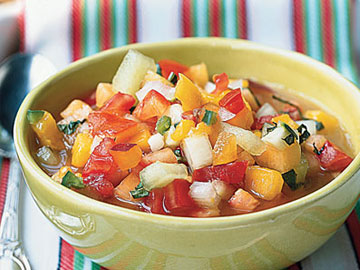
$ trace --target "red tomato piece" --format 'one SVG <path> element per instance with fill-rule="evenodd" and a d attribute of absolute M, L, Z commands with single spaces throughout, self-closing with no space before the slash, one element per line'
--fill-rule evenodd
<path fill-rule="evenodd" d="M 153 189 L 145 199 L 143 205 L 145 211 L 148 212 L 156 214 L 166 214 L 166 213 L 163 207 L 164 195 L 164 190 L 162 189 Z"/>
<path fill-rule="evenodd" d="M 282 110 L 283 112 L 288 114 L 292 120 L 296 121 L 301 120 L 301 117 L 298 109 L 295 107 L 291 105 L 287 104 L 285 104 Z"/>
<path fill-rule="evenodd" d="M 183 118 L 181 119 L 187 120 L 191 120 L 195 122 L 195 124 L 198 124 L 200 120 L 199 119 L 200 110 L 199 109 L 196 109 L 192 110 L 183 112 L 181 116 Z"/>
<path fill-rule="evenodd" d="M 90 95 L 83 100 L 86 103 L 90 106 L 92 106 L 96 104 L 96 91 L 93 91 Z"/>
<path fill-rule="evenodd" d="M 329 141 L 326 141 L 320 154 L 321 155 L 317 155 L 318 158 L 322 167 L 327 170 L 332 171 L 342 171 L 354 160 L 339 149 Z"/>
<path fill-rule="evenodd" d="M 147 94 L 143 100 L 138 104 L 133 113 L 137 118 L 143 121 L 156 116 L 157 117 L 161 116 L 171 104 L 165 97 L 156 91 L 154 90 L 150 90 Z"/>
<path fill-rule="evenodd" d="M 100 108 L 100 111 L 104 112 L 108 112 L 118 114 L 124 114 L 128 112 L 135 103 L 136 101 L 134 97 L 130 95 L 118 92 L 117 94 L 116 94 Z"/>
<path fill-rule="evenodd" d="M 220 73 L 222 74 L 217 74 L 213 76 L 213 80 L 216 86 L 215 90 L 211 93 L 214 94 L 218 94 L 227 89 L 228 87 L 229 81 L 228 77 L 226 73 Z"/>
<path fill-rule="evenodd" d="M 259 118 L 255 118 L 254 121 L 254 122 L 251 127 L 252 130 L 261 130 L 265 122 L 266 123 L 272 123 L 271 120 L 275 117 L 279 115 L 267 115 Z"/>
<path fill-rule="evenodd" d="M 242 184 L 248 164 L 248 161 L 237 161 L 231 163 L 214 166 L 210 166 L 199 169 L 194 171 L 192 177 L 193 181 L 197 181 L 206 182 L 216 180 L 220 180 L 230 184 Z"/>
<path fill-rule="evenodd" d="M 113 196 L 114 185 L 109 181 L 104 178 L 106 177 L 102 174 L 93 174 L 85 178 L 84 179 L 84 183 L 90 186 L 96 190 L 103 198 L 107 198 Z"/>
<path fill-rule="evenodd" d="M 90 114 L 89 115 L 88 120 L 89 124 L 92 129 L 93 136 L 94 135 L 103 135 L 113 137 L 115 137 L 116 134 L 121 132 L 133 126 L 137 125 L 137 122 L 131 120 L 125 119 L 113 114 L 105 112 L 94 112 Z"/>
<path fill-rule="evenodd" d="M 166 59 L 162 59 L 164 60 L 160 60 L 158 63 L 161 69 L 162 76 L 167 79 L 169 76 L 171 72 L 173 72 L 178 76 L 179 73 L 183 73 L 187 71 L 188 69 L 188 67 L 175 61 Z"/>
<path fill-rule="evenodd" d="M 191 184 L 187 181 L 183 179 L 175 179 L 175 180 L 164 188 L 165 196 L 164 201 L 164 205 L 166 209 L 167 210 L 171 213 L 173 214 L 175 212 L 179 214 L 181 212 L 192 209 L 192 208 L 196 207 L 196 205 L 192 198 L 190 197 L 189 193 L 189 189 Z"/>
<path fill-rule="evenodd" d="M 227 94 L 220 100 L 219 104 L 222 108 L 223 107 L 232 113 L 235 114 L 239 113 L 245 106 L 244 100 L 243 99 L 242 94 L 240 89 L 239 89 L 231 91 Z"/>

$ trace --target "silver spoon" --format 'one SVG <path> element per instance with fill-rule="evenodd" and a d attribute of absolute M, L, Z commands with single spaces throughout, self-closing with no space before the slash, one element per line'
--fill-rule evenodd
<path fill-rule="evenodd" d="M 18 207 L 20 182 L 22 177 L 20 167 L 14 149 L 12 139 L 12 133 L 13 125 L 17 111 L 22 101 L 28 92 L 51 75 L 55 73 L 55 68 L 52 63 L 45 58 L 39 55 L 29 54 L 15 54 L 0 64 L 0 155 L 4 157 L 11 158 L 8 187 L 2 218 L 0 224 L 0 269 L 16 269 L 27 270 L 31 269 L 29 262 L 25 255 L 23 248 L 18 236 Z"/>

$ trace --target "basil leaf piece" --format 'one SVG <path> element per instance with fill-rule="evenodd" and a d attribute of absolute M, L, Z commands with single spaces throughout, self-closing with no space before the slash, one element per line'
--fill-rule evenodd
<path fill-rule="evenodd" d="M 178 80 L 177 75 L 173 72 L 171 72 L 168 77 L 167 80 L 169 81 L 174 85 L 176 84 Z"/>
<path fill-rule="evenodd" d="M 282 174 L 282 177 L 283 179 L 290 188 L 291 190 L 295 190 L 304 184 L 302 183 L 297 183 L 296 181 L 297 175 L 294 169 L 291 170 L 287 172 Z"/>
<path fill-rule="evenodd" d="M 167 116 L 163 116 L 157 121 L 156 126 L 156 130 L 162 135 L 164 135 L 167 130 L 171 127 L 171 118 Z"/>
<path fill-rule="evenodd" d="M 315 141 L 313 144 L 314 149 L 313 152 L 318 155 L 320 155 L 324 150 L 325 146 L 323 146 L 319 151 L 317 148 L 315 144 Z"/>
<path fill-rule="evenodd" d="M 160 66 L 157 62 L 156 67 L 156 73 L 161 76 L 162 76 L 162 71 Z"/>
<path fill-rule="evenodd" d="M 84 123 L 86 120 L 87 119 L 83 119 L 81 122 L 80 120 L 74 121 L 70 121 L 70 123 L 68 124 L 59 124 L 57 125 L 60 131 L 68 135 L 70 135 L 74 133 L 79 125 L 80 124 Z"/>
<path fill-rule="evenodd" d="M 150 194 L 149 193 L 143 186 L 142 182 L 140 182 L 135 188 L 135 190 L 131 191 L 130 192 L 132 196 L 134 199 L 146 197 Z"/>
<path fill-rule="evenodd" d="M 284 138 L 282 139 L 289 145 L 290 145 L 294 143 L 296 138 L 297 141 L 298 139 L 298 137 L 294 130 L 288 125 L 286 123 L 282 123 L 282 124 L 284 127 L 290 134 Z"/>
<path fill-rule="evenodd" d="M 324 127 L 323 123 L 319 121 L 315 121 L 316 123 L 316 130 L 319 131 L 323 129 L 324 129 Z"/>
<path fill-rule="evenodd" d="M 73 187 L 78 189 L 86 187 L 85 186 L 83 182 L 83 180 L 81 177 L 77 177 L 75 174 L 70 171 L 68 171 L 62 179 L 62 180 L 61 184 L 69 188 Z"/>
<path fill-rule="evenodd" d="M 308 132 L 307 127 L 303 124 L 302 124 L 297 128 L 299 129 L 297 129 L 300 134 L 299 138 L 299 142 L 300 144 L 305 141 L 310 137 L 310 133 Z"/>
<path fill-rule="evenodd" d="M 203 119 L 202 117 L 202 122 L 204 122 L 209 126 L 215 124 L 217 121 L 217 116 L 216 118 L 217 113 L 213 111 L 207 110 L 205 110 L 205 113 Z"/>
<path fill-rule="evenodd" d="M 281 98 L 274 95 L 271 97 L 276 100 L 285 104 L 291 105 L 291 106 L 295 107 L 299 114 L 302 119 L 306 119 L 303 115 L 301 110 L 300 107 L 299 107 L 296 105 L 286 100 Z"/>

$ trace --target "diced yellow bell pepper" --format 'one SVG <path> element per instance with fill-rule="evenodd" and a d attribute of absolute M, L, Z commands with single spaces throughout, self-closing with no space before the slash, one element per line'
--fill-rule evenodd
<path fill-rule="evenodd" d="M 140 86 L 141 87 L 143 87 L 144 86 L 146 82 L 153 81 L 158 81 L 162 83 L 171 87 L 175 86 L 169 81 L 165 78 L 154 72 L 150 70 L 146 73 L 146 74 Z"/>
<path fill-rule="evenodd" d="M 284 173 L 294 168 L 299 164 L 301 157 L 301 148 L 297 140 L 293 144 L 287 147 L 283 150 L 280 150 L 269 144 L 266 144 L 266 150 L 259 156 L 255 156 L 256 163 L 263 167 L 271 168 L 280 172 Z"/>
<path fill-rule="evenodd" d="M 262 199 L 267 200 L 271 200 L 280 194 L 284 183 L 282 176 L 278 171 L 266 168 L 263 168 L 259 166 L 250 166 L 247 170 L 245 176 L 245 185 L 246 189 L 252 192 L 257 196 Z"/>
<path fill-rule="evenodd" d="M 240 152 L 238 151 L 237 157 L 237 161 L 248 161 L 248 166 L 251 166 L 255 164 L 255 161 L 251 154 L 244 150 Z"/>
<path fill-rule="evenodd" d="M 322 123 L 324 127 L 324 129 L 323 131 L 327 132 L 331 132 L 339 128 L 339 124 L 338 120 L 334 117 L 328 114 L 323 111 L 319 110 L 307 110 L 304 115 L 307 118 L 315 120 Z"/>
<path fill-rule="evenodd" d="M 139 124 L 138 127 L 138 132 L 133 136 L 128 139 L 129 144 L 130 143 L 137 144 L 144 152 L 148 152 L 150 151 L 150 147 L 148 143 L 148 141 L 151 136 L 151 134 L 148 127 L 144 124 Z"/>
<path fill-rule="evenodd" d="M 96 90 L 96 105 L 99 109 L 101 107 L 117 93 L 115 90 L 113 90 L 112 84 L 106 83 L 99 83 Z"/>
<path fill-rule="evenodd" d="M 272 118 L 271 122 L 279 123 L 279 121 L 280 121 L 290 126 L 293 130 L 298 130 L 296 129 L 300 126 L 293 120 L 292 120 L 288 114 L 282 114 L 278 116 Z"/>
<path fill-rule="evenodd" d="M 91 152 L 91 147 L 93 139 L 92 135 L 88 133 L 79 133 L 76 137 L 72 150 L 72 159 L 71 164 L 76 167 L 81 168 L 79 167 L 84 167 L 90 156 Z"/>
<path fill-rule="evenodd" d="M 219 135 L 214 147 L 213 152 L 213 165 L 219 165 L 229 163 L 236 160 L 238 156 L 237 155 L 237 146 L 236 139 L 235 135 L 225 132 L 221 132 Z"/>
<path fill-rule="evenodd" d="M 86 103 L 78 99 L 75 99 L 69 104 L 65 110 L 60 113 L 61 117 L 66 118 L 70 118 L 70 120 L 75 121 L 80 120 L 87 119 L 88 116 L 92 111 L 91 107 Z"/>
<path fill-rule="evenodd" d="M 184 119 L 180 121 L 180 122 L 176 127 L 175 131 L 171 134 L 171 138 L 175 141 L 180 141 L 184 139 L 187 136 L 191 129 L 195 127 L 195 125 L 194 121 L 190 120 L 186 120 Z"/>
<path fill-rule="evenodd" d="M 260 130 L 253 130 L 255 131 L 251 131 L 258 137 L 261 138 L 262 136 L 262 134 Z"/>
<path fill-rule="evenodd" d="M 201 63 L 199 64 L 190 66 L 188 70 L 185 73 L 185 75 L 189 77 L 193 82 L 203 88 L 208 81 L 209 77 L 207 67 L 205 63 Z"/>
<path fill-rule="evenodd" d="M 63 142 L 63 136 L 59 130 L 56 123 L 54 118 L 53 117 L 49 112 L 45 111 L 42 117 L 38 122 L 31 124 L 31 126 L 34 131 L 38 137 L 42 146 L 48 146 L 54 150 L 61 150 L 65 148 L 65 146 Z"/>
<path fill-rule="evenodd" d="M 192 110 L 196 108 L 200 108 L 202 106 L 203 102 L 202 96 L 199 89 L 183 74 L 179 74 L 179 79 L 176 86 L 175 93 L 175 97 L 181 101 L 182 107 L 184 111 Z"/>
<path fill-rule="evenodd" d="M 203 122 L 201 122 L 197 124 L 196 127 L 191 128 L 191 133 L 194 134 L 199 135 L 203 133 L 207 133 L 205 134 L 210 135 L 212 131 L 212 126 L 209 126 Z"/>
<path fill-rule="evenodd" d="M 204 90 L 201 91 L 201 92 L 203 99 L 204 103 L 212 103 L 218 105 L 220 100 L 227 94 L 230 92 L 231 92 L 231 90 L 227 90 L 223 91 L 218 94 L 212 94 L 208 93 Z"/>

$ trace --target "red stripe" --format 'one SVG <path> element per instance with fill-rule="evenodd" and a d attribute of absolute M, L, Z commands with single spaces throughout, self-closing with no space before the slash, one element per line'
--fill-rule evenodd
<path fill-rule="evenodd" d="M 0 180 L 0 219 L 1 219 L 3 211 L 5 201 L 6 197 L 6 193 L 8 181 L 10 164 L 10 160 L 6 158 L 4 158 L 2 162 Z"/>
<path fill-rule="evenodd" d="M 136 43 L 137 41 L 137 0 L 129 0 L 129 30 L 128 28 L 129 34 L 129 43 Z"/>
<path fill-rule="evenodd" d="M 58 270 L 73 270 L 74 268 L 74 250 L 72 246 L 62 239 L 61 246 L 60 256 L 61 256 L 60 260 L 60 264 L 58 268 Z"/>
<path fill-rule="evenodd" d="M 183 0 L 182 3 L 182 32 L 183 37 L 188 37 L 192 36 L 191 25 L 192 25 L 191 10 L 191 0 Z"/>
<path fill-rule="evenodd" d="M 322 2 L 321 0 L 322 6 L 322 21 L 323 31 L 324 55 L 324 62 L 329 65 L 333 67 L 334 67 L 335 63 L 334 54 L 334 44 L 333 23 L 332 8 L 331 4 L 331 0 L 323 0 Z"/>
<path fill-rule="evenodd" d="M 82 9 L 81 8 L 82 0 L 73 0 L 72 3 L 72 45 L 73 57 L 73 61 L 75 61 L 81 58 L 82 56 L 82 47 L 81 43 L 82 37 L 82 30 L 81 32 L 82 26 L 82 22 L 81 13 Z"/>
<path fill-rule="evenodd" d="M 303 4 L 302 0 L 293 0 L 293 27 L 295 47 L 295 50 L 302 53 L 305 53 L 305 49 L 304 30 L 304 19 L 303 8 Z"/>
<path fill-rule="evenodd" d="M 22 1 L 22 9 L 17 19 L 18 26 L 19 32 L 19 48 L 20 52 L 25 52 L 25 3 L 26 2 Z"/>
<path fill-rule="evenodd" d="M 210 9 L 209 7 L 210 13 L 210 35 L 212 36 L 219 37 L 221 33 L 220 32 L 221 27 L 220 26 L 221 21 L 220 16 L 220 5 L 219 0 L 209 0 L 210 2 Z"/>
<path fill-rule="evenodd" d="M 347 219 L 346 223 L 350 233 L 353 245 L 355 249 L 356 254 L 358 259 L 360 258 L 360 225 L 359 220 L 355 211 L 355 210 L 351 212 L 351 213 Z"/>
<path fill-rule="evenodd" d="M 246 0 L 239 0 L 238 6 L 239 10 L 238 11 L 239 21 L 239 25 L 238 30 L 239 28 L 239 32 L 238 34 L 239 38 L 246 39 L 248 38 L 247 33 L 247 4 Z"/>
<path fill-rule="evenodd" d="M 101 3 L 101 40 L 102 38 L 101 50 L 105 50 L 111 48 L 112 46 L 112 38 L 111 40 L 112 34 L 111 36 L 112 32 L 111 26 L 112 28 L 111 19 L 112 19 L 111 12 L 111 0 L 102 0 Z"/>

